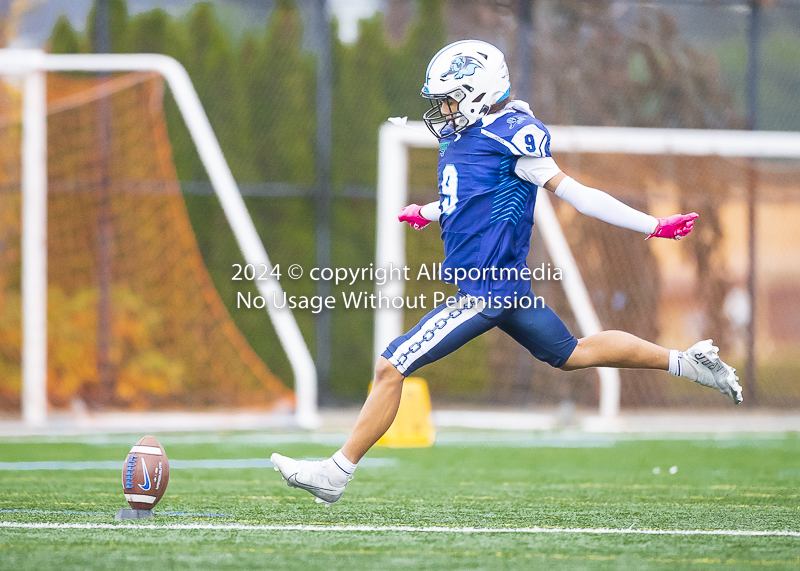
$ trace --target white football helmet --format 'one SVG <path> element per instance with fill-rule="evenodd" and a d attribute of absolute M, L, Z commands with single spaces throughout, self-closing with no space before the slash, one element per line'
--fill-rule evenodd
<path fill-rule="evenodd" d="M 420 94 L 431 102 L 431 109 L 424 114 L 423 119 L 433 134 L 440 139 L 463 130 L 487 114 L 492 105 L 508 97 L 510 92 L 510 81 L 508 69 L 502 52 L 491 44 L 477 40 L 461 40 L 446 46 L 433 57 L 427 69 L 425 83 Z M 458 102 L 458 110 L 454 113 L 444 113 L 441 105 L 448 97 Z"/>

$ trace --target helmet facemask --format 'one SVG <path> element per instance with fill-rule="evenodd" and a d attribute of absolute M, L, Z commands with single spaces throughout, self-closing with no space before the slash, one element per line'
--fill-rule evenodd
<path fill-rule="evenodd" d="M 445 94 L 440 94 L 434 95 L 427 93 L 423 90 L 421 96 L 429 100 L 432 108 L 423 114 L 423 119 L 426 125 L 433 135 L 440 139 L 461 131 L 469 126 L 469 120 L 461 111 L 457 110 L 453 112 L 445 113 L 443 109 L 444 104 L 448 99 L 452 99 L 460 104 L 465 98 L 465 92 L 461 89 L 457 89 Z"/>

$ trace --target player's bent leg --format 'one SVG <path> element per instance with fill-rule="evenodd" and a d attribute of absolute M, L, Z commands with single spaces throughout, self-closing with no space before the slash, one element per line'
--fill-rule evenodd
<path fill-rule="evenodd" d="M 406 334 L 394 340 L 377 362 L 373 386 L 360 413 L 355 426 L 345 445 L 330 458 L 320 461 L 299 461 L 277 454 L 272 455 L 271 460 L 289 486 L 305 490 L 314 495 L 320 503 L 331 504 L 339 500 L 356 467 L 357 463 L 388 429 L 396 416 L 402 393 L 402 383 L 406 375 L 410 374 L 423 365 L 439 359 L 494 326 L 494 321 L 480 313 L 473 302 L 467 300 L 461 307 L 448 307 L 444 304 L 434 309 Z"/>
<path fill-rule="evenodd" d="M 635 368 L 669 370 L 669 350 L 625 332 L 612 330 L 602 332 L 579 339 L 578 343 L 566 363 L 560 369 L 569 371 L 591 367 Z"/>
<path fill-rule="evenodd" d="M 634 368 L 668 370 L 671 374 L 689 379 L 702 385 L 717 389 L 738 404 L 742 401 L 742 391 L 734 369 L 719 359 L 718 350 L 709 340 L 698 343 L 686 351 L 669 350 L 622 331 L 607 331 L 576 340 L 556 314 L 547 306 L 532 304 L 529 308 L 518 309 L 503 319 L 500 328 L 529 350 L 534 357 L 551 365 L 567 371 L 592 367 Z"/>
<path fill-rule="evenodd" d="M 709 340 L 699 342 L 686 351 L 669 350 L 622 331 L 605 331 L 579 340 L 571 356 L 561 368 L 568 371 L 590 367 L 601 367 L 659 369 L 667 370 L 674 375 L 681 376 L 704 386 L 715 388 L 733 400 L 736 405 L 743 401 L 742 389 L 734 369 L 719 358 L 717 347 Z"/>
<path fill-rule="evenodd" d="M 476 303 L 465 296 L 461 296 L 462 305 L 456 306 L 440 305 L 427 314 L 410 331 L 394 340 L 378 360 L 373 387 L 360 413 L 354 429 L 341 451 L 352 463 L 357 463 L 389 428 L 395 417 L 400 403 L 403 379 L 421 367 L 445 356 L 494 326 L 494 321 L 481 313 Z"/>

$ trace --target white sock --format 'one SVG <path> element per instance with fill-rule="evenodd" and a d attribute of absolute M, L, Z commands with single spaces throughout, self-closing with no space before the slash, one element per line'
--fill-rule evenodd
<path fill-rule="evenodd" d="M 672 375 L 683 377 L 696 382 L 698 378 L 698 373 L 691 364 L 684 359 L 681 351 L 675 350 L 670 350 L 669 355 L 669 371 Z"/>
<path fill-rule="evenodd" d="M 680 352 L 677 350 L 669 350 L 669 373 L 676 376 L 681 376 L 681 365 Z"/>
<path fill-rule="evenodd" d="M 332 469 L 329 478 L 332 484 L 338 486 L 346 484 L 352 476 L 358 464 L 352 463 L 339 449 L 331 458 Z"/>

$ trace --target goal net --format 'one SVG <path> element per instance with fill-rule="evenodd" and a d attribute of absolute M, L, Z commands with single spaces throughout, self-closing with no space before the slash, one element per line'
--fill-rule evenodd
<path fill-rule="evenodd" d="M 528 264 L 532 269 L 562 266 L 565 280 L 533 279 L 532 288 L 563 318 L 576 337 L 591 333 L 592 319 L 603 329 L 621 329 L 670 348 L 685 349 L 701 339 L 713 338 L 724 359 L 736 367 L 744 385 L 750 382 L 751 398 L 761 407 L 800 408 L 800 389 L 795 381 L 800 375 L 800 304 L 800 248 L 800 135 L 793 133 L 568 127 L 553 127 L 551 148 L 559 167 L 582 183 L 602 189 L 635 208 L 660 216 L 695 211 L 700 215 L 693 232 L 684 241 L 643 240 L 641 235 L 580 215 L 572 206 L 540 190 Z M 429 382 L 434 403 L 523 407 L 551 406 L 566 403 L 586 408 L 600 407 L 602 416 L 613 416 L 619 408 L 723 407 L 731 404 L 719 394 L 655 371 L 619 371 L 603 382 L 593 370 L 564 373 L 537 362 L 504 333 L 494 330 L 420 372 Z M 420 123 L 407 126 L 384 125 L 380 151 L 377 264 L 406 263 L 414 276 L 418 265 L 443 261 L 438 229 L 418 231 L 390 227 L 398 207 L 408 202 L 424 203 L 436 199 L 436 142 Z M 412 326 L 425 312 L 379 310 L 376 317 L 376 351 L 393 336 Z M 432 295 L 434 289 L 454 293 L 454 288 L 439 283 L 411 280 L 392 284 L 388 295 Z M 751 312 L 755 321 L 755 379 L 745 378 Z M 751 204 L 754 218 L 755 306 L 749 299 Z M 563 236 L 574 270 L 564 267 L 564 251 L 553 250 L 553 233 Z M 577 298 L 566 285 L 568 272 L 579 282 Z"/>
<path fill-rule="evenodd" d="M 98 76 L 48 72 L 46 83 L 46 171 L 46 350 L 38 358 L 46 364 L 46 402 L 52 410 L 77 406 L 107 410 L 195 410 L 247 408 L 265 411 L 292 411 L 296 394 L 267 368 L 238 329 L 214 287 L 195 240 L 174 167 L 162 105 L 165 87 L 162 77 L 151 71 Z M 23 177 L 25 121 L 23 81 L 0 70 L 0 311 L 0 412 L 24 409 L 24 323 L 26 316 L 25 237 Z"/>

